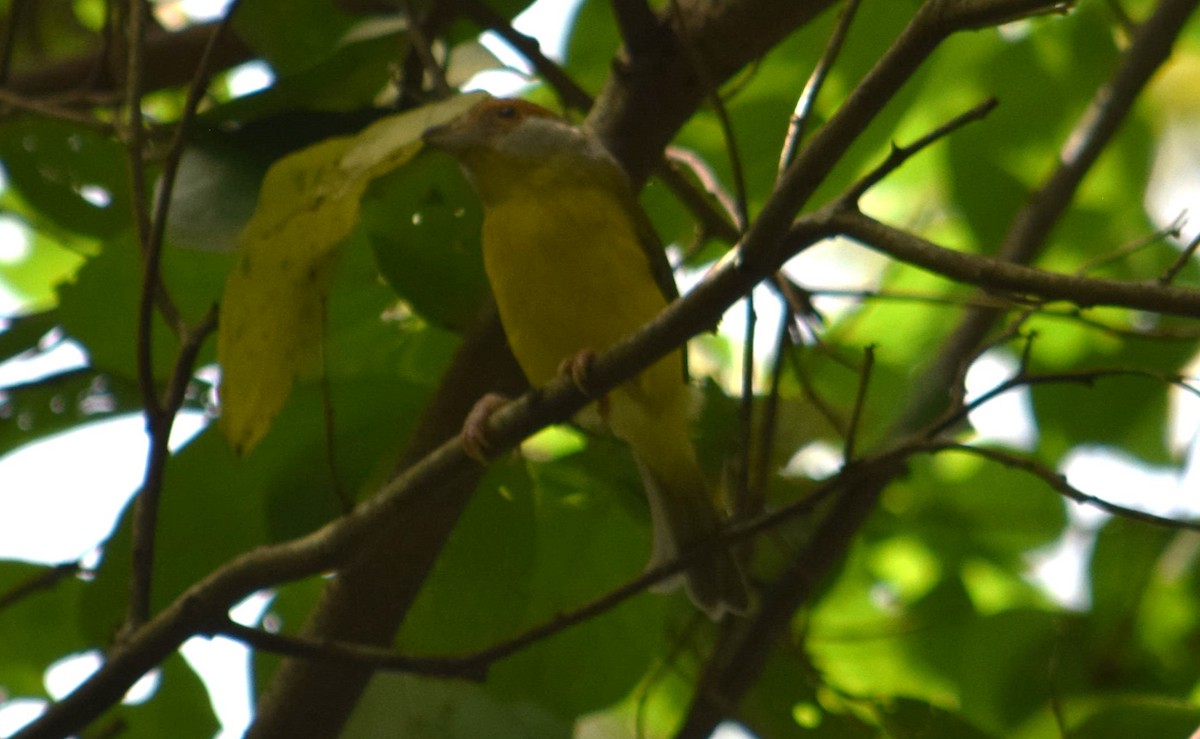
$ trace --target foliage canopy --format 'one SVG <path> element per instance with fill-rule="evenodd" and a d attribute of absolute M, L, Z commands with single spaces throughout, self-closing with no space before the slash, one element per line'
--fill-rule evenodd
<path fill-rule="evenodd" d="M 144 413 L 151 442 L 144 481 L 104 542 L 98 563 L 0 561 L 0 699 L 47 698 L 44 671 L 64 656 L 99 649 L 105 666 L 19 735 L 120 731 L 123 736 L 211 736 L 218 726 L 202 684 L 177 652 L 188 636 L 227 634 L 251 644 L 259 715 L 250 736 L 706 736 L 725 718 L 762 737 L 1183 737 L 1200 725 L 1200 559 L 1193 501 L 1194 407 L 1200 280 L 1186 221 L 1171 222 L 1195 138 L 1200 42 L 1194 0 L 869 0 L 583 1 L 569 23 L 565 60 L 554 64 L 510 27 L 526 0 L 382 3 L 240 0 L 226 22 L 173 26 L 171 4 L 10 0 L 0 63 L 1 217 L 24 241 L 0 262 L 0 281 L 11 296 L 0 359 L 28 360 L 70 340 L 86 352 L 84 364 L 0 390 L 0 455 L 106 419 Z M 491 312 L 478 252 L 479 205 L 449 159 L 415 152 L 414 123 L 384 143 L 363 132 L 396 131 L 396 120 L 465 104 L 452 90 L 495 61 L 476 40 L 485 27 L 508 37 L 537 68 L 524 94 L 591 126 L 642 187 L 642 203 L 681 270 L 702 282 L 648 331 L 598 361 L 597 381 L 610 387 L 691 336 L 691 372 L 703 398 L 694 433 L 710 476 L 723 481 L 760 602 L 748 618 L 712 625 L 680 595 L 656 596 L 637 578 L 649 551 L 649 519 L 633 463 L 617 442 L 555 425 L 483 469 L 447 442 L 483 392 L 524 390 Z M 1083 489 L 1076 459 L 1097 447 L 1183 480 L 1169 500 L 1139 490 Z M 495 438 L 509 447 L 585 402 L 563 381 L 497 416 Z M 758 313 L 783 312 L 781 331 L 758 330 L 759 355 L 746 353 L 738 336 L 704 330 L 754 284 Z M 1074 542 L 1086 597 L 1067 603 L 1032 578 L 1032 563 L 1061 541 Z M 248 96 L 230 94 L 233 67 L 254 58 L 272 66 L 272 84 Z M 984 412 L 1017 397 L 1033 432 L 988 434 Z M 261 629 L 228 622 L 229 607 L 259 590 L 273 598 Z M 222 417 L 173 454 L 166 441 L 178 413 Z M 18 516 L 36 481 L 2 480 L 3 515 Z M 217 397 L 212 368 L 253 374 L 258 385 Z M 158 689 L 141 705 L 120 703 L 130 684 L 159 669 Z M 280 236 L 271 263 L 248 265 L 246 243 Z M 273 323 L 292 341 L 245 348 L 245 336 Z M 799 127 L 796 103 L 815 69 L 826 74 Z M 970 367 L 1003 367 L 1004 377 L 965 393 Z"/>

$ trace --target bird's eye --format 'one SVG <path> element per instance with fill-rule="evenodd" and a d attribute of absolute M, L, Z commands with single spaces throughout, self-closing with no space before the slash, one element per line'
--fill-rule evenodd
<path fill-rule="evenodd" d="M 515 106 L 509 105 L 503 105 L 496 108 L 496 116 L 503 119 L 511 119 L 517 117 L 517 110 Z"/>

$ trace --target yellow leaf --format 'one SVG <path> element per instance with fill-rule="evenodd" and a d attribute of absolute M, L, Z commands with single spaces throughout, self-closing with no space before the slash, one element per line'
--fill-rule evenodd
<path fill-rule="evenodd" d="M 421 148 L 420 134 L 430 126 L 449 121 L 478 101 L 480 95 L 466 95 L 380 120 L 356 135 L 326 140 L 278 160 L 265 176 L 255 212 L 240 236 L 238 260 L 228 278 L 221 306 L 218 357 L 222 370 L 221 392 L 221 428 L 238 454 L 248 453 L 263 437 L 287 399 L 297 376 L 316 374 L 329 287 L 340 256 L 340 245 L 356 225 L 361 197 L 371 180 L 404 164 Z"/>

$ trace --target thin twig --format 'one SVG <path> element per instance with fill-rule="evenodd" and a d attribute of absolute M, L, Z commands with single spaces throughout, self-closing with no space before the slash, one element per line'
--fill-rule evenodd
<path fill-rule="evenodd" d="M 336 642 L 319 642 L 298 637 L 274 634 L 238 624 L 226 618 L 219 619 L 208 631 L 229 635 L 257 648 L 303 658 L 361 662 L 382 669 L 444 677 L 482 679 L 491 665 L 567 629 L 611 610 L 622 603 L 675 576 L 720 547 L 727 547 L 773 528 L 795 517 L 808 514 L 835 493 L 850 484 L 857 472 L 846 471 L 826 482 L 806 497 L 757 518 L 727 527 L 724 531 L 699 543 L 673 560 L 646 570 L 642 574 L 580 606 L 554 615 L 545 621 L 497 644 L 460 656 L 411 656 L 369 646 Z M 924 445 L 892 450 L 864 463 L 863 466 L 880 462 L 894 463 L 895 459 L 928 450 Z"/>
<path fill-rule="evenodd" d="M 590 109 L 593 101 L 591 96 L 563 71 L 561 67 L 543 54 L 536 39 L 516 31 L 507 20 L 479 0 L 456 0 L 457 4 L 471 21 L 482 28 L 493 31 L 526 58 L 534 68 L 554 89 L 565 107 L 585 112 Z"/>
<path fill-rule="evenodd" d="M 232 2 L 223 20 L 214 30 L 187 93 L 184 107 L 164 163 L 152 214 L 147 214 L 145 204 L 144 142 L 140 109 L 140 76 L 134 76 L 134 66 L 141 74 L 140 28 L 144 25 L 144 2 L 131 0 L 130 89 L 130 151 L 139 234 L 144 262 L 137 326 L 139 379 L 150 446 L 142 485 L 134 505 L 132 541 L 132 563 L 129 604 L 122 635 L 125 639 L 149 619 L 159 504 L 164 484 L 170 432 L 177 412 L 186 394 L 186 389 L 201 345 L 215 327 L 217 313 L 212 309 L 194 330 L 189 330 L 173 307 L 162 283 L 160 269 L 169 205 L 188 129 L 208 86 L 213 50 L 239 4 L 239 0 Z M 182 344 L 162 399 L 157 394 L 152 359 L 152 321 L 156 305 L 181 336 Z"/>
<path fill-rule="evenodd" d="M 15 51 L 15 43 L 17 27 L 23 20 L 22 16 L 29 4 L 28 0 L 14 0 L 10 5 L 8 16 L 5 20 L 3 36 L 0 40 L 0 88 L 7 84 Z"/>
<path fill-rule="evenodd" d="M 843 197 L 844 201 L 856 204 L 867 191 L 901 166 L 909 159 L 934 143 L 970 123 L 986 117 L 999 104 L 995 98 L 990 98 L 955 117 L 906 146 L 897 146 L 894 142 L 887 158 L 864 177 L 854 184 Z"/>
<path fill-rule="evenodd" d="M 788 356 L 792 370 L 799 384 L 804 398 L 814 406 L 820 415 L 835 433 L 844 437 L 848 425 L 847 421 L 839 416 L 833 405 L 824 398 L 817 390 L 810 374 L 795 352 L 789 352 Z"/>
<path fill-rule="evenodd" d="M 656 173 L 696 217 L 706 235 L 733 243 L 738 240 L 740 233 L 736 224 L 738 218 L 736 204 L 733 198 L 722 185 L 710 165 L 694 152 L 680 146 L 668 146 L 665 152 L 665 162 Z M 675 173 L 675 164 L 685 167 L 700 184 L 703 189 L 721 206 L 722 213 L 715 212 L 707 199 L 702 196 L 678 174 L 679 186 L 667 178 L 668 173 Z"/>
<path fill-rule="evenodd" d="M 437 677 L 482 681 L 486 676 L 487 663 L 470 657 L 419 657 L 399 654 L 389 649 L 337 641 L 317 641 L 268 631 L 251 627 L 226 619 L 211 631 L 234 639 L 256 650 L 298 658 L 367 664 L 382 670 Z"/>
<path fill-rule="evenodd" d="M 778 177 L 791 165 L 803 140 L 817 98 L 827 76 L 837 58 L 861 0 L 848 0 L 840 14 L 836 25 L 816 66 L 808 79 L 796 104 L 781 152 L 778 169 Z"/>
<path fill-rule="evenodd" d="M 204 342 L 217 326 L 217 309 L 213 305 L 195 326 L 186 327 L 181 338 L 180 348 L 164 393 L 164 407 L 175 413 L 181 407 L 186 397 L 188 387 L 192 380 L 192 376 L 196 361 Z"/>
<path fill-rule="evenodd" d="M 1148 235 L 1139 238 L 1107 254 L 1100 255 L 1086 262 L 1076 269 L 1076 274 L 1083 275 L 1100 267 L 1123 259 L 1135 253 L 1168 237 L 1178 237 L 1186 219 L 1186 213 L 1181 213 L 1171 224 Z"/>
<path fill-rule="evenodd" d="M 1022 296 L 1036 296 L 1038 301 L 1065 300 L 1082 307 L 1109 305 L 1193 318 L 1200 317 L 1200 291 L 1172 286 L 1097 278 L 1076 277 L 1025 266 L 997 258 L 965 253 L 939 246 L 920 237 L 884 224 L 851 208 L 835 206 L 822 213 L 832 230 L 901 261 L 961 283 L 974 285 L 1013 299 Z M 807 239 L 805 229 L 796 229 L 794 233 L 797 239 Z"/>
<path fill-rule="evenodd" d="M 844 464 L 848 465 L 854 462 L 858 430 L 866 403 L 866 398 L 874 365 L 874 345 L 869 345 L 864 348 L 863 361 L 851 414 L 845 437 L 843 453 Z"/>
<path fill-rule="evenodd" d="M 733 178 L 737 219 L 736 224 L 739 231 L 743 233 L 749 221 L 748 196 L 744 169 L 732 122 L 719 90 L 713 82 L 701 55 L 693 42 L 686 26 L 687 18 L 680 8 L 677 0 L 671 0 L 671 9 L 679 28 L 678 38 L 696 75 L 704 88 L 711 91 L 708 98 L 716 115 L 723 136 Z"/>
<path fill-rule="evenodd" d="M 696 75 L 705 89 L 711 90 L 709 98 L 722 132 L 733 178 L 736 202 L 735 221 L 738 232 L 743 234 L 749 222 L 748 194 L 744 169 L 732 122 L 719 90 L 713 83 L 700 53 L 695 47 L 687 28 L 687 18 L 681 11 L 678 0 L 671 0 L 670 7 L 679 29 L 677 36 Z M 739 452 L 736 463 L 735 498 L 739 501 L 745 500 L 749 494 L 753 454 L 754 406 L 753 378 L 755 370 L 754 348 L 757 322 L 757 315 L 752 291 L 745 294 L 745 333 L 743 351 L 741 395 L 739 410 L 740 438 Z M 744 503 L 735 503 L 735 508 L 742 508 Z"/>
<path fill-rule="evenodd" d="M 1163 528 L 1200 532 L 1200 521 L 1187 521 L 1158 515 L 1116 504 L 1084 492 L 1069 484 L 1064 475 L 1035 459 L 1021 456 L 998 449 L 947 442 L 928 445 L 927 451 L 934 453 L 945 451 L 958 451 L 991 460 L 1013 469 L 1021 470 L 1041 479 L 1056 492 L 1074 502 L 1096 508 L 1106 513 Z"/>
<path fill-rule="evenodd" d="M 952 409 L 924 432 L 926 437 L 931 439 L 940 436 L 966 419 L 968 415 L 1001 395 L 1017 388 L 1051 384 L 1073 384 L 1091 386 L 1103 379 L 1128 377 L 1149 379 L 1172 385 L 1200 398 L 1200 388 L 1190 382 L 1191 378 L 1179 375 L 1165 374 L 1142 368 L 1102 368 L 1089 370 L 1079 370 L 1049 373 L 1030 373 L 1022 369 L 1017 374 L 999 383 L 970 402 Z M 1029 336 L 1021 360 L 1023 369 L 1027 364 L 1033 337 Z"/>
<path fill-rule="evenodd" d="M 1172 283 L 1178 275 L 1189 263 L 1200 246 L 1200 231 L 1196 236 L 1192 238 L 1173 263 L 1158 279 L 1158 283 L 1162 285 L 1168 285 Z"/>
<path fill-rule="evenodd" d="M 159 284 L 157 280 L 158 254 L 151 247 L 151 222 L 147 207 L 147 188 L 145 168 L 145 132 L 141 108 L 142 42 L 144 35 L 146 9 L 143 0 L 129 0 L 127 26 L 128 46 L 126 104 L 128 108 L 126 137 L 131 179 L 131 190 L 137 237 L 143 260 L 143 277 L 137 320 L 137 353 L 138 383 L 151 442 L 142 488 L 135 503 L 129 600 L 122 636 L 127 636 L 142 626 L 149 619 L 158 491 L 162 482 L 162 463 L 165 456 L 155 442 L 161 431 L 163 410 L 156 387 L 151 346 L 153 307 Z M 110 30 L 114 34 L 126 29 L 114 29 Z"/>
<path fill-rule="evenodd" d="M 453 91 L 446 79 L 445 72 L 433 54 L 432 47 L 423 26 L 419 20 L 413 6 L 412 0 L 402 0 L 402 9 L 407 21 L 407 33 L 412 47 L 420 60 L 424 70 L 428 73 L 433 84 L 434 91 L 441 97 L 448 97 Z"/>
<path fill-rule="evenodd" d="M 1019 265 L 1031 264 L 1044 249 L 1053 230 L 1077 192 L 1081 182 L 1129 114 L 1135 99 L 1155 72 L 1170 55 L 1172 46 L 1196 5 L 1196 0 L 1161 0 L 1146 21 L 1133 31 L 1132 40 L 1108 82 L 1095 91 L 1087 110 L 1077 121 L 1056 166 L 1013 215 L 997 250 L 999 259 Z M 962 358 L 974 353 L 998 320 L 998 311 L 979 307 L 967 312 L 942 346 L 938 356 L 933 359 L 910 407 L 912 421 L 917 424 L 940 399 L 935 396 L 950 379 L 950 375 L 961 370 Z M 996 286 L 973 282 L 980 287 L 991 290 Z"/>
<path fill-rule="evenodd" d="M 743 299 L 745 310 L 745 331 L 742 355 L 741 394 L 739 405 L 739 446 L 736 465 L 737 474 L 734 482 L 735 500 L 734 509 L 740 510 L 746 507 L 750 493 L 754 439 L 754 376 L 756 365 L 754 351 L 757 327 L 757 313 L 755 308 L 754 295 L 752 290 Z"/>
<path fill-rule="evenodd" d="M 1131 33 L 1135 31 L 1137 27 L 1137 23 L 1132 19 L 1118 0 L 1106 0 L 1106 3 L 1113 15 L 1115 20 L 1120 28 L 1127 33 Z"/>
<path fill-rule="evenodd" d="M 780 298 L 782 314 L 774 348 L 769 390 L 764 398 L 759 431 L 757 435 L 757 460 L 750 477 L 751 483 L 749 490 L 754 494 L 746 498 L 747 510 L 735 511 L 735 515 L 758 514 L 765 504 L 767 483 L 774 454 L 775 438 L 777 432 L 780 395 L 785 359 L 793 346 L 791 339 L 791 325 L 794 315 L 786 299 Z"/>
<path fill-rule="evenodd" d="M 77 562 L 71 562 L 58 565 L 37 573 L 17 584 L 5 592 L 0 593 L 0 611 L 9 608 L 35 593 L 52 588 L 63 579 L 74 576 L 81 571 L 81 565 Z"/>
<path fill-rule="evenodd" d="M 200 622 L 221 612 L 247 592 L 318 570 L 336 567 L 348 543 L 372 530 L 371 524 L 399 509 L 415 496 L 431 495 L 467 461 L 454 441 L 436 451 L 384 490 L 374 505 L 368 504 L 323 531 L 297 541 L 261 548 L 217 571 L 175 601 L 124 648 L 115 651 L 102 667 L 73 693 L 51 707 L 22 735 L 61 736 L 78 729 L 120 698 L 135 679 L 175 650 Z M 716 274 L 690 297 L 676 303 L 654 324 L 614 351 L 598 358 L 595 375 L 598 389 L 615 386 L 670 350 L 673 338 L 706 328 L 732 300 L 770 272 L 748 262 Z M 805 182 L 820 182 L 824 161 L 812 160 L 807 167 L 794 166 L 797 176 L 794 188 L 783 194 L 774 221 L 747 238 L 748 252 L 780 256 L 774 249 L 779 236 L 792 226 L 790 246 L 800 248 L 831 233 L 825 214 L 795 222 L 795 211 L 807 197 Z M 541 420 L 567 418 L 589 400 L 573 396 L 565 383 L 549 387 L 493 418 L 491 425 L 497 444 L 510 443 Z M 845 114 L 865 127 L 898 84 L 923 60 L 925 47 L 936 46 L 936 39 L 918 39 L 905 50 L 918 58 L 903 58 L 863 92 L 861 103 Z M 858 518 L 836 519 L 837 531 L 820 530 L 813 544 L 824 546 L 799 574 L 800 599 L 841 555 L 843 542 L 858 528 Z M 853 123 L 817 147 L 824 158 L 836 160 L 842 143 L 857 136 Z M 789 623 L 797 597 L 782 592 L 776 599 L 784 623 Z M 758 638 L 772 642 L 778 632 L 773 622 L 759 624 Z M 719 700 L 737 700 L 737 690 L 725 690 L 724 683 L 712 685 Z M 878 476 L 890 479 L 892 471 L 887 463 L 898 464 L 899 458 L 876 458 L 882 469 Z M 735 663 L 752 676 L 757 669 L 752 655 Z M 850 478 L 865 465 L 862 459 L 856 467 L 843 473 Z M 847 504 L 861 504 L 865 496 L 855 496 Z M 1180 294 L 1158 288 L 1164 294 L 1176 299 Z M 826 496 L 841 487 L 825 486 Z M 796 162 L 805 162 L 803 151 Z"/>
<path fill-rule="evenodd" d="M 103 121 L 87 113 L 83 113 L 42 100 L 29 98 L 0 88 L 0 106 L 35 114 L 43 117 L 70 123 L 91 129 L 103 134 L 112 134 L 115 129 L 111 122 Z"/>
<path fill-rule="evenodd" d="M 1137 27 L 1133 39 L 1111 81 L 1098 89 L 1063 148 L 1059 166 L 1031 196 L 1014 217 L 1011 228 L 1004 238 L 999 251 L 1000 257 L 1019 263 L 1028 263 L 1040 248 L 1074 197 L 1084 177 L 1115 135 L 1131 109 L 1136 98 L 1156 71 L 1169 57 L 1174 39 L 1181 33 L 1196 5 L 1196 0 L 1162 0 L 1149 18 Z"/>

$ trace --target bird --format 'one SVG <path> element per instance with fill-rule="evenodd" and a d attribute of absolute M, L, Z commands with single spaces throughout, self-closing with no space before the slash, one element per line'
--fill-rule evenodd
<path fill-rule="evenodd" d="M 531 386 L 541 386 L 566 371 L 586 393 L 586 368 L 596 353 L 609 348 L 663 311 L 676 290 L 664 260 L 665 281 L 648 254 L 659 241 L 623 169 L 596 136 L 536 104 L 519 99 L 487 98 L 450 122 L 426 130 L 422 137 L 426 145 L 454 155 L 480 200 L 484 211 L 481 237 L 484 266 L 509 345 Z M 722 528 L 724 518 L 702 473 L 691 438 L 692 394 L 685 376 L 683 353 L 679 348 L 584 409 L 575 419 L 587 429 L 600 425 L 629 446 L 646 489 L 652 525 L 651 568 L 672 561 L 696 546 L 711 546 L 677 577 L 655 589 L 672 590 L 681 578 L 690 600 L 713 619 L 748 612 L 751 599 L 743 572 L 728 548 L 710 545 Z M 502 399 L 493 397 L 482 400 L 464 426 L 464 443 L 469 453 L 485 446 L 486 417 Z"/>

